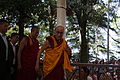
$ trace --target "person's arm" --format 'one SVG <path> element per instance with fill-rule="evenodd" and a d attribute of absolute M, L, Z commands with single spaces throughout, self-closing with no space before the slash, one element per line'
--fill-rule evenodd
<path fill-rule="evenodd" d="M 39 65 L 40 61 L 40 58 L 41 54 L 45 49 L 49 47 L 49 42 L 47 41 L 45 41 L 38 53 L 37 58 L 35 69 L 37 73 L 38 72 L 40 71 L 40 63 Z"/>
<path fill-rule="evenodd" d="M 18 69 L 21 69 L 21 55 L 24 48 L 27 44 L 27 38 L 25 38 L 27 37 L 23 38 L 21 42 L 20 43 L 20 44 L 17 57 L 18 59 Z"/>
<path fill-rule="evenodd" d="M 72 52 L 70 47 L 69 47 L 67 43 L 65 50 L 67 53 L 69 57 L 70 60 L 71 56 Z"/>
<path fill-rule="evenodd" d="M 70 48 L 68 47 L 66 50 L 66 51 L 68 55 L 69 59 L 71 59 L 72 52 Z"/>

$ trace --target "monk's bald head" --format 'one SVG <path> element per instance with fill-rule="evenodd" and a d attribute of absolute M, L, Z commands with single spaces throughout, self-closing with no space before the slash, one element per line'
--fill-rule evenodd
<path fill-rule="evenodd" d="M 56 28 L 55 26 L 55 31 L 60 30 L 64 31 L 64 27 L 62 26 L 57 26 Z"/>

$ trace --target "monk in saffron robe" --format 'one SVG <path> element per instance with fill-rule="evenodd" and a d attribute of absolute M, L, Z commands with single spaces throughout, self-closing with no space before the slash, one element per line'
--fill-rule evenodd
<path fill-rule="evenodd" d="M 64 31 L 64 27 L 62 26 L 57 26 L 55 29 L 55 35 L 47 37 L 47 40 L 46 40 L 41 48 L 38 53 L 37 59 L 36 66 L 35 68 L 38 73 L 40 69 L 39 61 L 40 63 L 39 59 L 41 54 L 45 49 L 45 55 L 43 65 L 43 78 L 44 76 L 43 80 L 64 80 L 64 69 L 71 71 L 72 71 L 73 67 L 70 64 L 69 57 L 68 57 L 71 51 L 66 42 L 64 38 L 63 39 Z"/>
<path fill-rule="evenodd" d="M 36 39 L 39 33 L 39 28 L 33 26 L 31 30 L 31 31 L 30 35 L 23 38 L 20 44 L 19 50 L 18 53 L 18 67 L 17 80 L 36 80 L 37 76 L 37 74 L 35 70 L 36 61 L 37 57 L 37 54 L 39 50 L 39 43 L 37 39 Z"/>

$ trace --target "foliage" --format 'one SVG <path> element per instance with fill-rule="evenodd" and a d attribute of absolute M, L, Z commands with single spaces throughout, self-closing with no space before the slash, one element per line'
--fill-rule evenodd
<path fill-rule="evenodd" d="M 13 29 L 12 31 L 14 32 L 13 30 L 14 26 L 18 26 L 19 27 L 17 31 L 17 33 L 18 31 L 21 37 L 25 34 L 27 34 L 23 32 L 27 31 L 23 29 L 30 27 L 30 25 L 38 24 L 41 26 L 39 27 L 47 27 L 47 28 L 47 32 L 52 31 L 48 28 L 49 26 L 51 30 L 52 28 L 53 30 L 55 23 L 56 25 L 55 18 L 56 20 L 55 15 L 56 14 L 52 14 L 50 13 L 53 8 L 55 8 L 55 1 L 51 1 L 45 0 L 45 2 L 42 2 L 42 0 L 16 0 L 18 1 L 14 0 L 3 0 L 5 1 L 0 1 L 0 18 L 3 18 L 9 21 L 10 23 L 10 28 Z M 42 33 L 46 30 L 45 28 L 44 29 L 42 28 L 42 30 L 45 30 L 42 32 L 41 30 L 42 35 L 44 34 Z M 52 33 L 54 32 L 49 32 Z"/>
<path fill-rule="evenodd" d="M 101 52 L 105 54 L 106 54 L 107 51 L 105 42 L 106 42 L 105 38 L 101 31 L 106 29 L 109 26 L 110 30 L 114 31 L 118 36 L 120 29 L 116 22 L 118 18 L 117 14 L 116 13 L 116 8 L 118 7 L 119 3 L 117 0 L 111 0 L 109 1 L 109 5 L 102 0 L 67 0 L 67 13 L 70 13 L 69 10 L 71 11 L 72 15 L 67 16 L 67 23 L 68 23 L 66 27 L 66 36 L 68 43 L 73 50 L 78 49 L 79 52 L 80 50 L 79 54 L 84 62 L 88 61 L 90 59 L 97 58 L 95 57 L 100 55 L 96 52 Z M 45 37 L 53 34 L 53 30 L 56 24 L 56 0 L 44 0 L 44 2 L 41 1 L 43 0 L 0 0 L 0 18 L 3 18 L 8 20 L 9 22 L 10 20 L 10 29 L 8 33 L 9 34 L 11 34 L 13 32 L 17 32 L 26 34 L 26 36 L 30 32 L 23 29 L 29 28 L 29 26 L 34 24 L 38 24 L 40 28 L 40 35 L 38 39 L 39 39 L 41 45 L 45 39 Z M 118 43 L 120 43 L 119 40 L 119 36 L 116 40 L 113 36 L 112 38 L 116 44 L 113 44 L 119 48 L 120 46 Z M 112 54 L 115 52 L 112 50 L 110 50 L 110 53 Z M 117 26 L 109 25 L 110 24 L 112 23 L 113 24 Z M 78 54 L 78 52 L 73 51 L 73 52 Z M 120 53 L 120 51 L 115 51 L 118 53 Z M 89 54 L 89 53 L 93 53 L 94 54 Z"/>
<path fill-rule="evenodd" d="M 68 3 L 68 7 L 73 11 L 74 15 L 74 17 L 73 15 L 71 19 L 71 16 L 68 18 L 70 22 L 74 25 L 77 25 L 75 24 L 76 22 L 78 26 L 77 29 L 79 29 L 81 31 L 81 35 L 78 36 L 81 36 L 81 48 L 80 52 L 82 60 L 82 62 L 86 62 L 86 60 L 85 60 L 88 55 L 91 48 L 92 46 L 93 50 L 94 54 L 95 52 L 94 50 L 96 50 L 95 48 L 99 49 L 99 51 L 103 52 L 101 53 L 105 53 L 107 52 L 106 45 L 104 43 L 105 39 L 102 36 L 104 35 L 101 35 L 101 31 L 102 30 L 97 31 L 93 28 L 97 27 L 106 28 L 109 26 L 111 30 L 115 31 L 116 33 L 116 30 L 110 26 L 109 25 L 110 23 L 114 21 L 115 22 L 118 17 L 117 16 L 115 12 L 116 12 L 116 7 L 118 7 L 118 5 L 114 0 L 110 0 L 108 4 L 101 0 L 68 0 L 67 3 Z M 96 38 L 95 32 L 97 32 L 97 34 L 100 34 L 99 36 L 97 35 L 97 38 L 103 43 L 99 43 L 98 47 L 97 45 L 96 47 L 95 36 Z M 76 38 L 78 38 L 77 35 Z M 111 54 L 111 51 L 110 52 Z"/>

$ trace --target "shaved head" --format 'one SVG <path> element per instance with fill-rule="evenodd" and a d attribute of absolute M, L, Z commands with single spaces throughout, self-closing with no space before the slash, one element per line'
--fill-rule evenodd
<path fill-rule="evenodd" d="M 56 28 L 55 26 L 55 31 L 58 29 L 63 29 L 64 31 L 64 27 L 62 26 L 57 26 Z"/>

